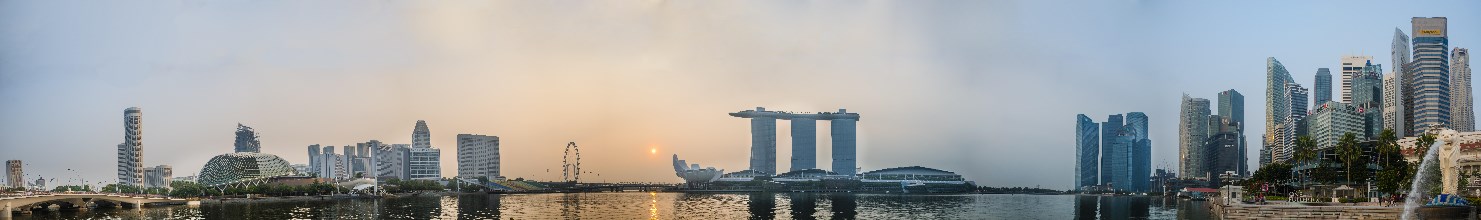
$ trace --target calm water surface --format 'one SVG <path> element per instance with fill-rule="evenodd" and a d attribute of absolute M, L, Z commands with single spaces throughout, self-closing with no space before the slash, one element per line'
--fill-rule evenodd
<path fill-rule="evenodd" d="M 385 199 L 331 200 L 248 204 L 207 204 L 199 206 L 172 206 L 129 209 L 98 208 L 87 211 L 43 211 L 28 215 L 16 215 L 14 219 L 708 219 L 1206 219 L 1211 218 L 1203 203 L 1149 197 L 1050 195 L 905 195 L 778 193 L 728 194 L 663 193 L 631 193 L 622 193 L 426 196 Z"/>

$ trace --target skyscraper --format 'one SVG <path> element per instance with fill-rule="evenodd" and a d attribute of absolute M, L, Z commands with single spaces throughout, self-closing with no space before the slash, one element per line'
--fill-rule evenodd
<path fill-rule="evenodd" d="M 1151 140 L 1149 138 L 1149 132 L 1148 128 L 1149 120 L 1148 116 L 1142 112 L 1129 112 L 1125 116 L 1126 123 L 1124 131 L 1130 135 L 1131 139 L 1129 144 L 1130 164 L 1128 168 L 1131 169 L 1128 180 L 1132 191 L 1139 192 L 1146 192 L 1149 187 L 1148 182 L 1151 170 L 1150 163 Z"/>
<path fill-rule="evenodd" d="M 260 153 L 260 141 L 257 141 L 259 137 L 251 127 L 245 126 L 239 123 L 236 132 L 236 139 L 234 144 L 235 148 L 235 152 L 243 152 Z"/>
<path fill-rule="evenodd" d="M 1099 128 L 1097 123 L 1087 116 L 1083 114 L 1077 115 L 1076 134 L 1076 163 L 1075 186 L 1077 190 L 1083 189 L 1087 186 L 1093 186 L 1098 185 L 1099 171 L 1098 167 L 1100 146 L 1099 143 Z"/>
<path fill-rule="evenodd" d="M 1209 100 L 1200 98 L 1193 98 L 1184 93 L 1182 100 L 1179 124 L 1179 150 L 1180 176 L 1194 178 L 1205 172 L 1203 167 L 1205 155 L 1204 157 L 1203 143 L 1207 136 L 1208 117 L 1211 113 Z"/>
<path fill-rule="evenodd" d="M 307 146 L 307 154 L 309 162 L 308 165 L 309 168 L 307 173 L 303 175 L 311 175 L 318 174 L 322 168 L 321 167 L 321 162 L 323 155 L 320 150 L 321 150 L 320 144 L 316 144 Z"/>
<path fill-rule="evenodd" d="M 1332 77 L 1329 68 L 1318 68 L 1315 78 L 1314 85 L 1313 84 L 1314 95 L 1313 99 L 1314 103 L 1323 103 L 1328 101 L 1332 101 Z"/>
<path fill-rule="evenodd" d="M 1383 92 L 1382 69 L 1381 65 L 1373 64 L 1370 62 L 1364 64 L 1362 71 L 1353 76 L 1353 102 L 1350 104 L 1357 108 L 1357 112 L 1362 119 L 1363 123 L 1363 135 L 1370 138 L 1374 138 L 1381 132 L 1384 127 L 1383 122 L 1384 118 L 1382 101 L 1384 96 Z"/>
<path fill-rule="evenodd" d="M 6 160 L 6 179 L 8 184 L 7 188 L 19 188 L 25 186 L 24 181 L 24 177 L 22 164 L 23 164 L 21 160 Z"/>
<path fill-rule="evenodd" d="M 1287 90 L 1287 83 L 1293 83 L 1293 80 L 1287 70 L 1278 60 L 1270 56 L 1267 60 L 1267 67 L 1266 71 L 1267 81 L 1265 105 L 1265 114 L 1264 145 L 1268 147 L 1277 147 L 1278 150 L 1280 146 L 1276 140 L 1279 126 L 1291 115 L 1291 105 Z"/>
<path fill-rule="evenodd" d="M 1403 98 L 1401 91 L 1403 87 L 1401 81 L 1402 77 L 1397 70 L 1390 70 L 1389 74 L 1384 75 L 1382 81 L 1382 118 L 1383 128 L 1393 130 L 1396 135 L 1402 136 L 1406 134 L 1404 119 L 1404 105 L 1401 105 Z"/>
<path fill-rule="evenodd" d="M 489 179 L 494 179 L 500 176 L 499 137 L 473 134 L 457 134 L 458 146 L 457 151 L 458 177 L 463 178 L 469 178 L 486 177 Z"/>
<path fill-rule="evenodd" d="M 410 153 L 409 162 L 411 179 L 418 179 L 437 180 L 442 178 L 440 171 L 440 149 L 434 148 L 430 143 L 430 132 L 426 122 L 422 120 L 418 120 L 414 128 L 412 146 L 409 151 Z"/>
<path fill-rule="evenodd" d="M 1248 152 L 1246 137 L 1244 133 L 1245 126 L 1244 115 L 1244 99 L 1243 95 L 1233 89 L 1218 93 L 1218 114 L 1225 117 L 1236 127 L 1237 139 L 1236 143 L 1239 152 Z M 1247 164 L 1242 162 L 1247 161 L 1246 155 L 1240 154 L 1238 159 L 1241 163 L 1238 168 L 1238 172 L 1243 176 L 1248 168 Z"/>
<path fill-rule="evenodd" d="M 1392 110 L 1395 112 L 1386 113 L 1385 123 L 1392 122 L 1395 133 L 1401 136 L 1411 136 L 1416 129 L 1412 128 L 1414 119 L 1413 110 L 1413 91 L 1409 86 L 1413 83 L 1414 77 L 1412 71 L 1411 52 L 1410 48 L 1411 38 L 1400 29 L 1396 27 L 1391 46 L 1391 70 L 1393 80 L 1385 79 L 1386 85 L 1392 81 L 1393 89 L 1386 89 L 1385 94 L 1393 94 L 1392 106 L 1386 103 L 1384 106 L 1393 108 L 1386 108 L 1385 111 Z"/>
<path fill-rule="evenodd" d="M 1316 143 L 1318 149 L 1326 149 L 1336 146 L 1339 140 L 1346 134 L 1351 133 L 1357 136 L 1358 140 L 1362 140 L 1367 138 L 1363 130 L 1364 126 L 1363 117 L 1360 115 L 1356 106 L 1349 103 L 1329 102 L 1319 105 L 1315 113 L 1311 115 L 1309 123 L 1311 132 L 1310 136 Z"/>
<path fill-rule="evenodd" d="M 144 170 L 145 182 L 144 186 L 152 188 L 156 187 L 165 188 L 169 188 L 172 177 L 172 167 L 168 165 L 159 165 Z"/>
<path fill-rule="evenodd" d="M 1475 130 L 1475 119 L 1473 109 L 1473 104 L 1471 78 L 1471 70 L 1469 66 L 1469 54 L 1468 49 L 1457 47 L 1452 50 L 1450 58 L 1451 60 L 1450 69 L 1452 96 L 1452 110 L 1453 128 L 1458 131 L 1466 132 Z"/>
<path fill-rule="evenodd" d="M 136 107 L 130 107 L 125 110 L 125 139 L 123 143 L 118 146 L 118 167 L 117 171 L 119 185 L 134 186 L 143 186 L 143 176 L 144 168 L 142 164 L 142 114 L 141 109 Z"/>
<path fill-rule="evenodd" d="M 1110 182 L 1114 182 L 1116 177 L 1112 169 L 1115 169 L 1112 164 L 1118 159 L 1124 159 L 1116 153 L 1129 155 L 1129 151 L 1113 152 L 1112 148 L 1119 147 L 1115 145 L 1120 139 L 1116 138 L 1122 134 L 1124 123 L 1124 116 L 1120 114 L 1109 115 L 1107 120 L 1101 123 L 1101 143 L 1102 149 L 1100 162 L 1101 168 L 1100 181 L 1102 185 Z"/>
<path fill-rule="evenodd" d="M 1372 56 L 1350 55 L 1348 56 L 1340 57 L 1342 78 L 1341 97 L 1343 103 L 1352 103 L 1353 81 L 1354 76 L 1361 73 L 1365 64 L 1370 63 L 1372 59 Z"/>
<path fill-rule="evenodd" d="M 1410 122 L 1412 130 L 1421 130 L 1434 126 L 1451 126 L 1452 113 L 1451 104 L 1450 72 L 1448 55 L 1447 21 L 1445 17 L 1434 17 L 1428 18 L 1416 17 L 1411 20 L 1413 31 L 1413 78 L 1408 87 L 1412 92 L 1412 109 L 1410 113 L 1414 120 Z"/>

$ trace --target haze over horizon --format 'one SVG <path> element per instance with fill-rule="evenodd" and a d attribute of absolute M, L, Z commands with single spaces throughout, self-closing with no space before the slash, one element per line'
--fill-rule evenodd
<path fill-rule="evenodd" d="M 769 110 L 818 112 L 845 109 L 862 115 L 858 125 L 858 163 L 864 171 L 903 166 L 922 166 L 956 172 L 984 186 L 1037 186 L 1068 190 L 1073 184 L 1075 114 L 1085 114 L 1102 123 L 1110 113 L 1145 112 L 1150 118 L 1153 168 L 1176 168 L 1178 104 L 1183 93 L 1217 102 L 1216 92 L 1235 89 L 1244 95 L 1251 170 L 1256 167 L 1264 110 L 1265 58 L 1277 57 L 1303 86 L 1310 87 L 1316 68 L 1338 68 L 1341 55 L 1366 54 L 1387 67 L 1394 27 L 1409 32 L 1410 17 L 1449 17 L 1450 46 L 1474 48 L 1481 44 L 1480 1 L 1451 1 L 1416 4 L 1344 1 L 1215 3 L 1139 1 L 1060 3 L 1055 2 L 793 1 L 698 2 L 657 0 L 634 2 L 578 1 L 410 2 L 396 1 L 263 1 L 166 2 L 0 1 L 0 109 L 0 160 L 24 159 L 26 174 L 39 174 L 67 185 L 66 177 L 115 182 L 116 145 L 123 141 L 123 109 L 142 107 L 144 166 L 172 165 L 175 177 L 194 175 L 210 157 L 231 152 L 236 122 L 256 128 L 264 152 L 306 164 L 306 146 L 316 144 L 343 146 L 375 139 L 390 144 L 409 144 L 415 120 L 427 120 L 434 147 L 442 149 L 442 176 L 456 176 L 456 134 L 499 135 L 504 176 L 557 181 L 563 148 L 568 141 L 580 144 L 583 157 L 584 180 L 678 182 L 669 164 L 672 153 L 690 162 L 738 172 L 747 168 L 750 143 L 749 120 L 725 114 L 764 106 Z M 790 156 L 790 123 L 778 122 L 778 168 L 785 170 Z M 827 169 L 831 150 L 827 122 L 818 123 L 818 167 Z"/>

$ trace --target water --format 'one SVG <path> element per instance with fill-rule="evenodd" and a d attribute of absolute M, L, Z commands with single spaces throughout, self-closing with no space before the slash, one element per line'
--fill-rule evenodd
<path fill-rule="evenodd" d="M 1411 188 L 1405 201 L 1404 210 L 1401 217 L 1406 220 L 1416 218 L 1415 211 L 1422 202 L 1421 200 L 1427 197 L 1428 191 L 1431 187 L 1427 178 L 1439 178 L 1437 177 L 1429 177 L 1431 172 L 1427 172 L 1433 164 L 1435 165 L 1438 152 L 1441 149 L 1444 142 L 1438 140 L 1430 146 L 1424 157 L 1421 161 L 1420 168 L 1415 175 L 1411 184 Z"/>
<path fill-rule="evenodd" d="M 1204 202 L 1150 197 L 1050 195 L 895 195 L 784 193 L 722 194 L 666 193 L 628 193 L 490 195 L 426 196 L 385 199 L 330 200 L 245 204 L 207 204 L 196 207 L 186 206 L 170 206 L 129 209 L 100 208 L 87 211 L 43 211 L 28 215 L 15 215 L 16 219 L 369 219 L 684 219 L 1051 219 L 1211 219 Z"/>

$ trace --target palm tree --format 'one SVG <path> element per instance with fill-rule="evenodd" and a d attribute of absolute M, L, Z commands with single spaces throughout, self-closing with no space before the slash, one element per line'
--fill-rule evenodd
<path fill-rule="evenodd" d="M 1354 163 L 1363 162 L 1358 160 L 1360 160 L 1362 155 L 1362 151 L 1356 139 L 1356 134 L 1352 133 L 1346 133 L 1339 141 L 1336 149 L 1339 158 L 1344 164 L 1345 172 L 1348 184 L 1352 183 L 1352 175 L 1354 171 Z"/>
<path fill-rule="evenodd" d="M 1310 162 L 1313 160 L 1319 159 L 1315 148 L 1315 142 L 1308 136 L 1299 136 L 1296 141 L 1292 159 L 1298 163 Z"/>

